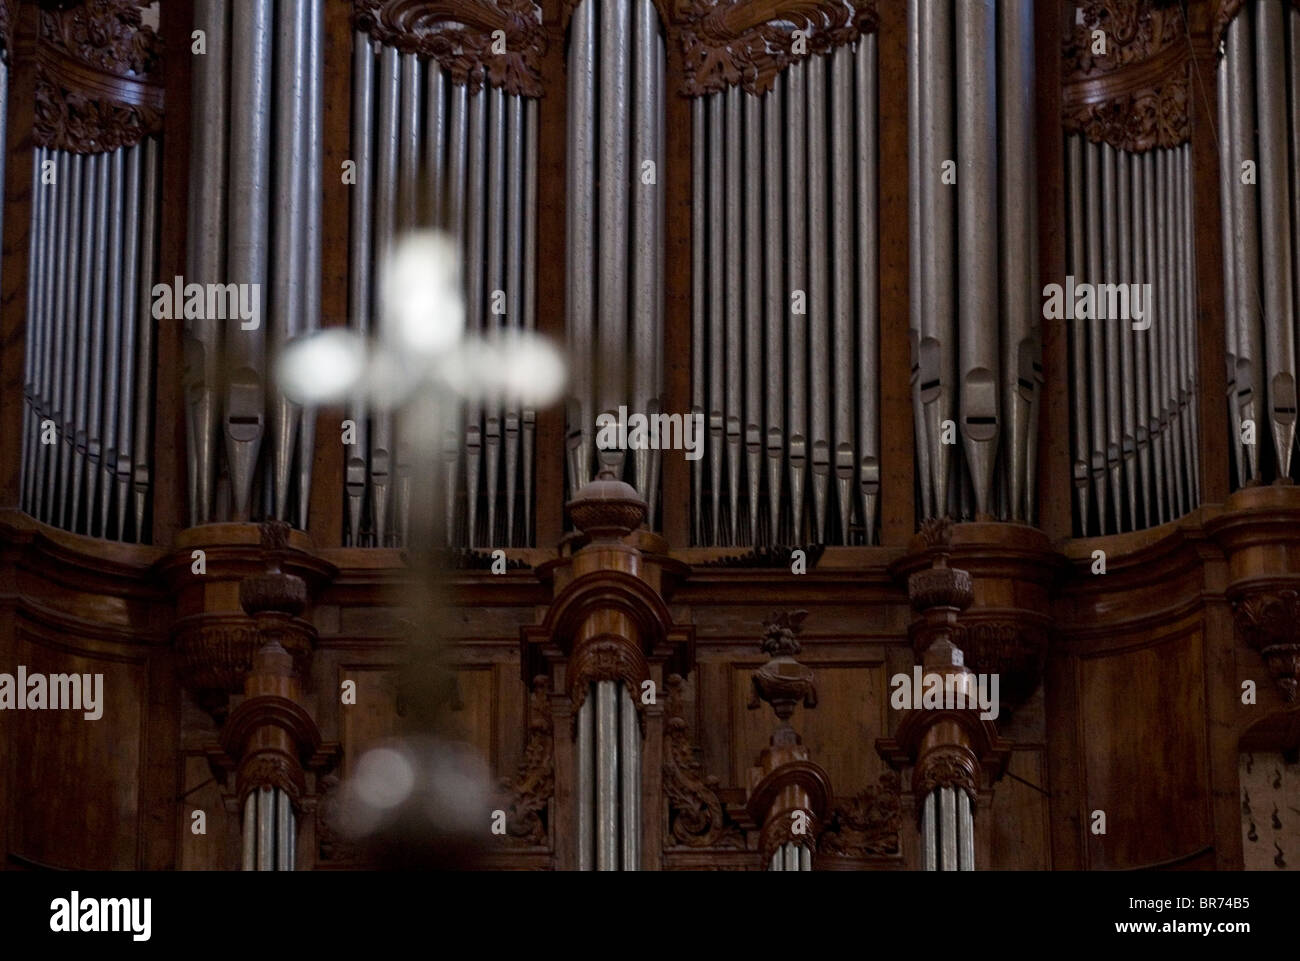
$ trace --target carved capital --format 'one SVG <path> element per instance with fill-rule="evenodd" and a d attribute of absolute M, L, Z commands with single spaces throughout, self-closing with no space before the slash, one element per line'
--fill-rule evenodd
<path fill-rule="evenodd" d="M 811 54 L 821 54 L 877 29 L 876 0 L 693 0 L 682 13 L 679 31 L 684 71 L 682 94 L 693 97 L 720 91 L 738 83 L 750 94 L 761 94 L 772 89 L 776 76 L 787 66 Z M 800 31 L 807 47 L 796 47 L 794 31 Z"/>
<path fill-rule="evenodd" d="M 900 855 L 901 813 L 901 794 L 900 779 L 895 772 L 887 771 L 880 775 L 877 785 L 869 787 L 854 797 L 838 804 L 829 815 L 825 828 L 819 839 L 819 847 L 823 852 L 848 857 L 896 857 Z"/>
<path fill-rule="evenodd" d="M 667 821 L 665 835 L 669 844 L 694 847 L 744 848 L 744 837 L 737 825 L 728 818 L 725 808 L 716 790 L 718 777 L 704 774 L 703 768 L 689 739 L 682 688 L 684 683 L 680 675 L 672 674 L 666 678 L 665 734 L 666 738 L 663 784 Z"/>
<path fill-rule="evenodd" d="M 542 97 L 540 66 L 547 44 L 540 5 L 529 0 L 353 0 L 353 24 L 380 43 L 396 47 L 400 51 L 436 60 L 449 74 L 453 81 L 477 92 L 485 83 L 504 89 L 507 93 L 532 97 Z"/>
<path fill-rule="evenodd" d="M 807 816 L 806 830 L 802 833 L 794 833 L 794 810 L 776 812 L 765 822 L 760 833 L 759 846 L 764 867 L 769 864 L 774 854 L 785 844 L 792 843 L 800 847 L 808 848 L 815 856 L 817 849 L 816 836 L 821 827 L 820 821 L 809 812 L 805 812 Z"/>
<path fill-rule="evenodd" d="M 240 761 L 236 774 L 237 794 L 241 806 L 249 793 L 265 787 L 279 788 L 287 794 L 295 810 L 301 813 L 303 800 L 306 793 L 305 777 L 302 769 L 294 759 L 278 751 L 262 751 L 247 756 Z"/>
<path fill-rule="evenodd" d="M 506 814 L 506 838 L 510 843 L 544 847 L 547 841 L 549 804 L 554 792 L 553 728 L 550 710 L 550 682 L 544 674 L 534 678 L 529 701 L 529 731 L 527 743 L 515 777 L 502 780 L 500 786 L 503 796 L 503 808 Z"/>
<path fill-rule="evenodd" d="M 1294 588 L 1250 592 L 1233 603 L 1234 618 L 1237 631 L 1242 640 L 1260 653 L 1287 703 L 1295 702 L 1300 684 L 1300 596 Z"/>
<path fill-rule="evenodd" d="M 1190 53 L 1185 22 L 1179 4 L 1161 4 L 1153 0 L 1086 0 L 1082 5 L 1082 22 L 1073 23 L 1064 42 L 1063 126 L 1067 132 L 1083 134 L 1091 141 L 1134 152 L 1178 146 L 1186 141 L 1190 133 L 1188 109 Z"/>
<path fill-rule="evenodd" d="M 979 763 L 973 752 L 959 745 L 942 745 L 927 752 L 915 767 L 913 777 L 913 792 L 916 797 L 922 798 L 938 787 L 956 788 L 965 791 L 974 802 L 977 793 Z"/>
<path fill-rule="evenodd" d="M 602 680 L 622 681 L 640 716 L 645 710 L 639 695 L 642 682 L 649 679 L 649 667 L 643 652 L 625 638 L 612 635 L 602 635 L 578 644 L 571 655 L 569 693 L 572 700 L 575 724 L 579 709 L 585 700 L 590 683 Z"/>
<path fill-rule="evenodd" d="M 162 130 L 163 96 L 160 74 L 162 42 L 152 28 L 142 23 L 141 5 L 133 0 L 87 0 L 64 8 L 46 7 L 41 10 L 35 79 L 34 139 L 39 146 L 81 153 L 102 152 L 136 144 L 146 136 Z"/>

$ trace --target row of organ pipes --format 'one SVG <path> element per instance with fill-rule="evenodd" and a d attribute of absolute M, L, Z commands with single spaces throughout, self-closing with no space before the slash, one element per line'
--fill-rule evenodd
<path fill-rule="evenodd" d="M 410 230 L 437 225 L 459 237 L 469 332 L 487 335 L 502 329 L 533 329 L 536 325 L 537 102 L 489 85 L 476 90 L 455 82 L 437 62 L 375 42 L 359 31 L 354 35 L 352 140 L 357 179 L 352 190 L 349 317 L 354 330 L 368 334 L 384 323 L 380 274 L 395 239 Z M 521 546 L 531 544 L 536 411 L 472 403 L 453 418 L 443 440 L 437 483 L 448 547 Z M 404 545 L 410 529 L 412 453 L 401 437 L 399 418 L 353 403 L 346 414 L 358 428 L 345 465 L 346 518 L 345 543 L 354 546 Z"/>
<path fill-rule="evenodd" d="M 908 2 L 911 335 L 913 348 L 912 392 L 920 516 L 1034 522 L 1036 440 L 1042 384 L 1037 244 L 1034 101 L 1034 12 L 1031 0 L 971 0 L 954 5 L 940 0 Z"/>
<path fill-rule="evenodd" d="M 654 0 L 585 0 L 572 13 L 567 57 L 566 318 L 570 372 L 566 435 L 566 486 L 570 496 L 605 467 L 630 483 L 648 502 L 647 526 L 656 527 L 661 452 L 657 450 L 597 450 L 597 415 L 619 416 L 620 408 L 649 417 L 659 412 L 663 374 L 664 131 L 665 125 L 665 50 Z"/>
<path fill-rule="evenodd" d="M 276 517 L 306 528 L 315 438 L 315 415 L 282 397 L 271 378 L 277 352 L 284 343 L 320 326 L 322 99 L 324 45 L 322 4 L 307 0 L 195 0 L 194 23 L 206 34 L 206 55 L 193 58 L 190 213 L 186 283 L 250 285 L 259 320 L 255 328 L 205 310 L 206 317 L 185 317 L 185 390 L 190 523 Z"/>
<path fill-rule="evenodd" d="M 921 837 L 923 868 L 928 871 L 975 871 L 973 805 L 969 795 L 960 787 L 940 786 L 932 789 L 924 798 L 921 817 Z"/>
<path fill-rule="evenodd" d="M 763 93 L 732 85 L 692 100 L 692 399 L 707 426 L 707 455 L 693 466 L 692 540 L 697 544 L 874 543 L 879 473 L 875 36 L 869 35 L 788 66 Z M 911 314 L 919 514 L 1033 521 L 1035 438 L 1042 379 L 1034 227 L 1031 4 L 910 2 Z M 195 64 L 188 283 L 261 283 L 260 329 L 206 316 L 184 319 L 191 522 L 280 514 L 305 527 L 314 433 L 313 415 L 283 400 L 266 379 L 278 345 L 320 324 L 321 27 L 317 3 L 198 0 L 194 12 L 209 49 Z M 160 142 L 153 138 L 101 155 L 36 147 L 21 503 L 41 521 L 97 537 L 147 540 L 154 325 L 148 311 L 155 270 Z M 1184 145 L 1135 153 L 1066 137 L 1068 270 L 1079 282 L 1153 285 L 1146 331 L 1117 320 L 1070 323 L 1075 532 L 1087 536 L 1148 527 L 1180 516 L 1199 504 L 1194 260 L 1189 149 Z M 570 492 L 602 465 L 621 470 L 656 510 L 660 453 L 595 451 L 597 412 L 658 412 L 662 387 L 664 44 L 651 0 L 587 1 L 573 13 L 568 54 L 568 332 L 572 373 L 566 465 Z M 376 271 L 395 235 L 429 222 L 461 234 L 466 302 L 475 330 L 536 327 L 537 102 L 530 97 L 456 83 L 436 64 L 356 34 L 349 322 L 364 332 L 383 322 Z M 1291 235 L 1300 217 L 1300 13 L 1276 0 L 1254 0 L 1229 24 L 1217 73 L 1231 444 L 1237 484 L 1295 475 L 1295 312 L 1300 248 Z M 468 408 L 445 437 L 439 482 L 449 545 L 518 546 L 532 543 L 534 410 Z M 357 441 L 347 452 L 345 542 L 376 547 L 404 542 L 410 477 L 394 417 L 351 406 Z M 940 442 L 951 419 L 958 443 Z"/>
<path fill-rule="evenodd" d="M 73 532 L 122 541 L 147 542 L 151 470 L 154 348 L 151 310 L 157 240 L 160 151 L 157 136 L 149 135 L 137 144 L 105 152 L 82 154 L 40 145 L 33 150 L 33 190 L 25 370 L 25 406 L 21 498 L 22 509 L 38 520 Z"/>
<path fill-rule="evenodd" d="M 692 104 L 693 183 L 692 408 L 707 424 L 708 456 L 693 464 L 693 536 L 695 544 L 874 543 L 880 478 L 876 164 L 876 47 L 873 33 L 791 65 L 760 95 L 735 85 L 695 98 Z"/>
<path fill-rule="evenodd" d="M 1200 504 L 1196 388 L 1195 288 L 1190 151 L 1188 144 L 1133 153 L 1072 134 L 1066 140 L 1068 274 L 1098 291 L 1093 304 L 1109 313 L 1127 303 L 1134 315 L 1139 301 L 1123 289 L 1128 285 L 1141 285 L 1141 320 L 1116 317 L 1069 320 L 1076 533 L 1082 536 L 1117 533 L 1155 526 L 1185 514 Z M 1101 284 L 1122 285 L 1115 299 L 1098 289 Z"/>
<path fill-rule="evenodd" d="M 1300 136 L 1300 10 L 1279 0 L 1258 0 L 1244 5 L 1228 27 L 1217 74 L 1218 127 L 1224 258 L 1225 328 L 1229 419 L 1236 486 L 1299 477 L 1294 456 L 1296 407 L 1296 322 L 1300 304 Z"/>
<path fill-rule="evenodd" d="M 575 752 L 577 775 L 577 852 L 578 870 L 639 870 L 641 866 L 641 731 L 637 709 L 624 682 L 601 679 L 591 683 L 578 712 Z"/>
<path fill-rule="evenodd" d="M 281 787 L 261 786 L 250 790 L 246 796 L 243 807 L 241 856 L 242 869 L 248 871 L 286 871 L 295 869 L 297 820 L 289 795 Z"/>

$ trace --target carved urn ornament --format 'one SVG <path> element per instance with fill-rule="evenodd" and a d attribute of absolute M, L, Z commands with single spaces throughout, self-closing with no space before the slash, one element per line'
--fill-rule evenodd
<path fill-rule="evenodd" d="M 751 698 L 748 707 L 755 710 L 761 701 L 769 703 L 781 724 L 771 743 L 796 744 L 800 741 L 788 722 L 797 704 L 802 701 L 806 708 L 816 707 L 817 699 L 812 670 L 794 659 L 801 649 L 797 635 L 808 612 L 800 610 L 792 612 L 772 613 L 764 624 L 764 638 L 761 644 L 762 650 L 772 658 L 753 673 Z"/>
<path fill-rule="evenodd" d="M 576 527 L 595 541 L 609 541 L 625 537 L 640 526 L 647 513 L 646 502 L 631 485 L 618 479 L 610 468 L 604 467 L 596 478 L 578 490 L 572 500 L 566 505 Z"/>

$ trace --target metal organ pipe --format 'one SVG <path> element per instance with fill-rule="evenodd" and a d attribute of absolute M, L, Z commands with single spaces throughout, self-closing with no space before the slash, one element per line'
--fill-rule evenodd
<path fill-rule="evenodd" d="M 272 41 L 271 6 L 268 2 L 234 3 L 232 11 L 231 47 L 240 49 L 241 56 L 231 58 L 230 179 L 241 187 L 230 192 L 227 267 L 228 279 L 234 283 L 255 285 L 259 316 L 265 316 L 263 291 L 267 280 L 268 208 L 271 169 L 269 149 L 272 101 Z M 233 500 L 233 520 L 251 519 L 254 476 L 265 427 L 265 327 L 253 330 L 231 330 L 224 354 L 228 368 L 225 395 L 225 442 Z"/>
<path fill-rule="evenodd" d="M 1284 9 L 1281 3 L 1264 2 L 1253 5 L 1257 108 L 1259 201 L 1264 341 L 1270 423 L 1277 462 L 1277 477 L 1290 477 L 1296 429 L 1295 338 L 1294 325 L 1289 189 L 1287 172 L 1296 160 L 1286 161 L 1288 157 Z"/>

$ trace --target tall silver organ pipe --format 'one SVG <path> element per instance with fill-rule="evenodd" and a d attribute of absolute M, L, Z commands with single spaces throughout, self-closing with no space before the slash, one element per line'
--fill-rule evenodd
<path fill-rule="evenodd" d="M 1070 329 L 1072 416 L 1077 488 L 1075 533 L 1084 536 L 1132 531 L 1168 522 L 1198 506 L 1199 450 L 1194 418 L 1197 383 L 1194 319 L 1195 308 L 1193 223 L 1190 214 L 1190 151 L 1189 145 L 1132 153 L 1070 133 L 1066 140 L 1067 225 L 1070 241 L 1069 280 L 1061 300 Z"/>
<path fill-rule="evenodd" d="M 153 287 L 156 277 L 160 153 L 157 138 L 151 134 L 137 144 L 98 154 L 78 154 L 38 145 L 33 152 L 33 194 L 28 299 L 28 333 L 24 371 L 25 435 L 22 456 L 21 508 L 41 521 L 77 533 L 127 542 L 148 542 L 151 486 L 154 348 Z"/>
<path fill-rule="evenodd" d="M 695 544 L 760 546 L 796 543 L 873 543 L 876 536 L 879 487 L 878 296 L 876 266 L 876 39 L 867 33 L 851 43 L 791 64 L 760 94 L 735 85 L 700 95 L 693 101 L 693 407 L 704 414 L 709 438 L 706 456 L 694 466 L 692 529 Z"/>
<path fill-rule="evenodd" d="M 320 307 L 323 26 L 320 4 L 306 0 L 231 2 L 227 0 L 195 0 L 194 24 L 205 33 L 207 52 L 196 61 L 192 84 L 191 175 L 186 300 L 194 290 L 202 306 L 175 320 L 185 325 L 185 393 L 190 523 L 275 516 L 306 527 L 313 454 L 315 416 L 284 399 L 269 378 L 279 349 L 289 340 L 318 328 Z"/>
<path fill-rule="evenodd" d="M 1243 5 L 1227 28 L 1218 79 L 1220 153 L 1225 249 L 1225 361 L 1235 367 L 1235 388 L 1229 400 L 1232 450 L 1237 471 L 1234 486 L 1300 477 L 1296 455 L 1297 299 L 1300 289 L 1300 125 L 1300 10 L 1280 0 L 1254 0 Z"/>
<path fill-rule="evenodd" d="M 468 331 L 488 337 L 501 330 L 535 328 L 537 116 L 535 100 L 488 85 L 473 91 L 437 63 L 377 42 L 360 30 L 353 37 L 352 148 L 358 178 L 352 195 L 349 282 L 350 323 L 357 332 L 373 332 L 384 322 L 378 281 L 392 244 L 409 230 L 437 226 L 459 237 Z M 525 546 L 532 543 L 533 465 L 536 417 L 534 411 L 474 403 L 447 420 L 440 448 L 437 487 L 447 546 L 478 548 Z M 343 480 L 347 507 L 343 541 L 350 546 L 398 546 L 408 542 L 413 451 L 404 445 L 396 419 L 353 402 L 347 413 L 356 425 L 356 444 L 348 448 Z"/>
<path fill-rule="evenodd" d="M 653 0 L 582 0 L 570 20 L 568 50 L 566 324 L 570 366 L 566 452 L 567 488 L 571 494 L 592 478 L 598 466 L 610 468 L 633 484 L 650 505 L 648 518 L 655 523 L 661 455 L 648 449 L 625 451 L 609 444 L 610 430 L 601 431 L 597 422 L 631 425 L 630 417 L 689 413 L 661 411 L 663 364 L 663 238 L 664 42 Z"/>
<path fill-rule="evenodd" d="M 641 731 L 636 707 L 623 681 L 600 680 L 592 682 L 578 712 L 575 751 L 577 771 L 577 861 L 579 870 L 640 870 L 641 858 Z"/>
<path fill-rule="evenodd" d="M 919 515 L 988 519 L 1033 521 L 1036 428 L 1042 381 L 1036 246 L 1033 5 L 1029 0 L 979 0 L 955 5 L 936 0 L 909 3 L 909 76 L 915 88 L 909 113 L 910 170 L 914 367 L 913 404 L 916 421 Z M 1076 478 L 1083 458 L 1076 450 Z"/>

